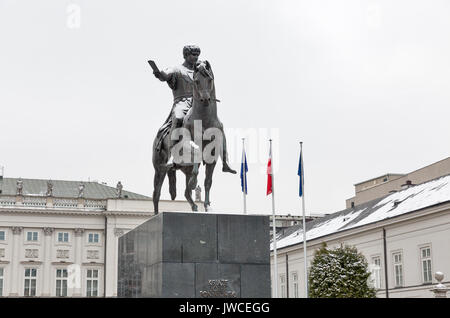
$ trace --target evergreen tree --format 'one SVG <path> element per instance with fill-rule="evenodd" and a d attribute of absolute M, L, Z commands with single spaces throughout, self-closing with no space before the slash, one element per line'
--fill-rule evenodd
<path fill-rule="evenodd" d="M 309 297 L 314 298 L 372 298 L 376 297 L 376 290 L 367 283 L 370 276 L 368 269 L 368 264 L 364 256 L 354 247 L 344 246 L 331 250 L 324 246 L 316 251 L 308 276 L 309 286 Z"/>

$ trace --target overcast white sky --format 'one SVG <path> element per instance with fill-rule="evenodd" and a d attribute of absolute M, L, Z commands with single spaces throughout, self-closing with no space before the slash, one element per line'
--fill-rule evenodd
<path fill-rule="evenodd" d="M 301 214 L 297 170 L 300 139 L 304 142 L 305 183 L 307 213 L 331 213 L 345 208 L 345 200 L 354 194 L 353 184 L 388 172 L 406 173 L 449 156 L 450 119 L 450 1 L 391 1 L 302 1 L 298 0 L 192 1 L 21 0 L 0 0 L 0 165 L 5 166 L 5 177 L 103 181 L 114 187 L 120 179 L 126 190 L 152 196 L 154 168 L 151 163 L 151 146 L 157 130 L 168 115 L 172 102 L 172 95 L 167 85 L 154 78 L 146 60 L 152 58 L 160 68 L 182 63 L 182 47 L 186 44 L 198 44 L 202 51 L 200 58 L 209 60 L 215 73 L 219 117 L 230 132 L 228 138 L 232 166 L 238 171 L 240 164 L 241 138 L 254 134 L 248 147 L 249 172 L 247 205 L 250 213 L 271 213 L 271 199 L 265 195 L 268 142 L 269 134 L 274 138 L 276 207 L 279 213 Z M 211 197 L 214 211 L 242 211 L 242 200 L 239 175 L 223 174 L 219 163 L 214 175 Z M 184 199 L 184 175 L 178 173 L 178 199 Z M 162 193 L 168 199 L 167 180 Z"/>

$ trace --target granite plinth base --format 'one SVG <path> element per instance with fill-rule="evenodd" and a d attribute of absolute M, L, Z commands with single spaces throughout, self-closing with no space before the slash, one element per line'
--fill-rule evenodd
<path fill-rule="evenodd" d="M 195 298 L 207 297 L 222 298 L 234 297 L 241 298 L 271 298 L 270 279 L 269 216 L 168 212 L 163 212 L 153 217 L 133 230 L 119 238 L 118 297 L 172 297 Z"/>

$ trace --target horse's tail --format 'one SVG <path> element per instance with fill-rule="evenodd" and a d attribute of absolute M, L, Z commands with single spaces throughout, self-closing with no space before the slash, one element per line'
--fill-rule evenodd
<path fill-rule="evenodd" d="M 164 171 L 164 175 L 167 170 L 167 174 L 169 181 L 169 192 L 173 201 L 176 197 L 176 171 L 173 169 L 166 170 L 165 165 L 166 165 L 168 158 L 168 152 L 165 148 L 164 143 L 164 139 L 168 137 L 168 133 L 171 126 L 166 122 L 160 130 L 159 130 L 157 135 L 154 140 L 153 145 L 153 151 L 152 160 L 155 171 Z"/>
<path fill-rule="evenodd" d="M 169 190 L 171 197 L 172 201 L 173 200 L 176 198 L 176 170 L 172 169 L 169 169 L 167 173 L 168 174 L 169 184 Z"/>

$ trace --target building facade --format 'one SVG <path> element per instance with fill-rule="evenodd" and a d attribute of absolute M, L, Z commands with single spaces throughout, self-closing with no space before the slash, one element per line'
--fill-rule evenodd
<path fill-rule="evenodd" d="M 7 178 L 0 181 L 0 296 L 9 297 L 35 296 L 40 297 L 113 297 L 117 295 L 118 237 L 149 219 L 153 214 L 153 204 L 151 198 L 122 190 L 121 186 L 114 188 L 94 182 L 81 183 L 70 181 L 57 181 Z M 159 206 L 162 211 L 185 211 L 191 209 L 186 201 L 162 201 Z"/>

